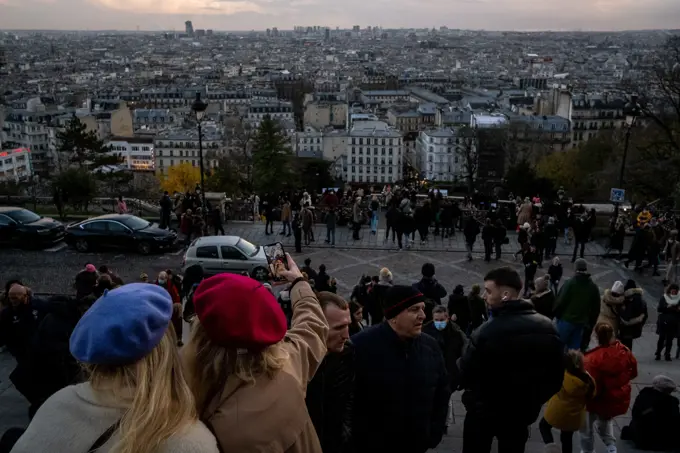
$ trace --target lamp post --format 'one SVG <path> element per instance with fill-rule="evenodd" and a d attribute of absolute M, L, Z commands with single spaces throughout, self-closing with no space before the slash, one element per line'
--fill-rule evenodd
<path fill-rule="evenodd" d="M 618 183 L 618 188 L 623 188 L 624 184 L 624 179 L 625 169 L 631 133 L 634 126 L 635 126 L 636 120 L 640 112 L 640 107 L 634 97 L 631 103 L 626 104 L 624 110 L 626 115 L 625 120 L 626 133 L 625 134 L 624 149 L 621 164 Z M 620 203 L 616 203 L 614 216 L 615 220 L 618 219 Z"/>
<path fill-rule="evenodd" d="M 208 105 L 202 101 L 200 97 L 200 92 L 196 92 L 196 98 L 192 105 L 192 110 L 194 113 L 196 118 L 198 130 L 199 148 L 200 183 L 204 221 L 205 220 L 207 224 L 207 207 L 205 195 L 204 174 L 204 164 L 202 146 L 202 128 L 201 123 Z"/>

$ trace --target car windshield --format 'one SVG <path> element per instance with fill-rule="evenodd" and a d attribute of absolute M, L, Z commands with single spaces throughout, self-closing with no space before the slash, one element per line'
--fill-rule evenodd
<path fill-rule="evenodd" d="M 151 223 L 141 218 L 135 216 L 131 216 L 121 222 L 133 230 L 141 230 L 150 227 Z"/>
<path fill-rule="evenodd" d="M 239 240 L 236 245 L 243 253 L 250 257 L 251 257 L 255 256 L 258 252 L 259 251 L 259 247 L 243 239 L 239 239 Z"/>
<path fill-rule="evenodd" d="M 14 220 L 20 223 L 25 224 L 36 222 L 40 219 L 40 216 L 28 210 L 23 209 L 15 211 L 7 212 L 5 214 Z"/>

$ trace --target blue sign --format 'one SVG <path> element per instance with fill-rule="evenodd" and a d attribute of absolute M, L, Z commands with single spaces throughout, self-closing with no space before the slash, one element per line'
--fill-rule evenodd
<path fill-rule="evenodd" d="M 624 189 L 612 188 L 610 194 L 610 201 L 616 203 L 623 203 L 625 200 L 625 191 Z"/>

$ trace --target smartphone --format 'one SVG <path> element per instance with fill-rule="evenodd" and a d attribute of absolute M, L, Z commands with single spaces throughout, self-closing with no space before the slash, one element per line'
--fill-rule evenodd
<path fill-rule="evenodd" d="M 288 270 L 287 259 L 284 248 L 282 243 L 278 242 L 276 243 L 262 246 L 267 258 L 269 268 L 271 275 L 277 280 L 281 280 L 278 276 L 278 271 L 282 266 L 284 270 Z"/>

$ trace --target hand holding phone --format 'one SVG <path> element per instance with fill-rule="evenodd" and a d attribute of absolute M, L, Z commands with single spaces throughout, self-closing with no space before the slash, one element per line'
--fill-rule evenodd
<path fill-rule="evenodd" d="M 288 270 L 288 258 L 285 252 L 282 244 L 280 242 L 263 246 L 264 251 L 268 262 L 270 272 L 274 278 L 275 281 L 282 279 L 281 272 Z"/>

